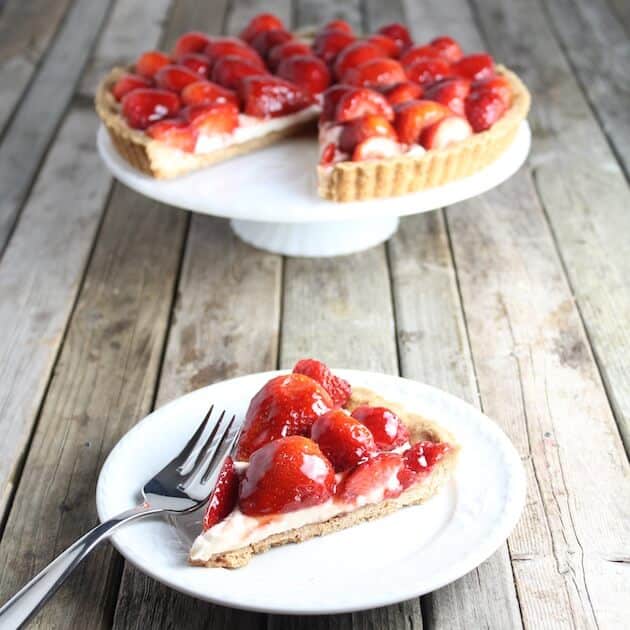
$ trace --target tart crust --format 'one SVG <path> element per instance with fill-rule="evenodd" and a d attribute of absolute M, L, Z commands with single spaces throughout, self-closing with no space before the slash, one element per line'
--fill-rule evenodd
<path fill-rule="evenodd" d="M 430 474 L 420 484 L 411 487 L 396 498 L 365 506 L 346 514 L 341 514 L 324 521 L 307 525 L 272 535 L 264 539 L 241 548 L 213 555 L 205 562 L 189 558 L 189 563 L 196 566 L 238 568 L 247 564 L 255 554 L 263 553 L 273 547 L 291 543 L 296 543 L 344 529 L 385 516 L 405 506 L 421 504 L 436 494 L 451 477 L 457 461 L 459 449 L 452 434 L 437 424 L 418 415 L 409 413 L 399 405 L 388 401 L 368 389 L 360 388 L 353 388 L 352 396 L 346 407 L 350 411 L 361 405 L 385 406 L 397 413 L 410 432 L 412 444 L 425 439 L 435 442 L 447 442 L 455 446 L 443 459 L 434 466 Z"/>
<path fill-rule="evenodd" d="M 318 166 L 318 192 L 321 197 L 334 201 L 347 202 L 402 195 L 442 185 L 460 179 L 480 170 L 497 159 L 512 142 L 521 123 L 526 117 L 529 110 L 531 97 L 526 87 L 514 72 L 501 65 L 496 65 L 496 73 L 506 77 L 512 89 L 512 102 L 510 107 L 498 121 L 487 131 L 477 133 L 464 141 L 442 150 L 431 150 L 420 156 L 410 156 L 357 162 L 345 161 L 326 167 Z"/>

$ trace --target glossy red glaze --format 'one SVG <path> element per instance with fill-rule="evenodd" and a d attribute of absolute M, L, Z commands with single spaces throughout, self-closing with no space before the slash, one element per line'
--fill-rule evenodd
<path fill-rule="evenodd" d="M 280 64 L 277 70 L 277 75 L 299 86 L 312 96 L 322 93 L 330 84 L 331 80 L 330 72 L 326 64 L 319 58 L 313 55 L 296 55 L 283 60 Z"/>
<path fill-rule="evenodd" d="M 392 478 L 397 478 L 404 465 L 402 456 L 395 453 L 381 453 L 361 463 L 340 482 L 335 496 L 343 502 L 350 503 L 354 502 L 361 497 L 367 496 L 377 488 L 385 488 L 383 498 L 392 498 L 399 495 L 403 489 L 400 483 L 392 484 Z"/>
<path fill-rule="evenodd" d="M 436 122 L 440 119 L 452 113 L 447 107 L 433 101 L 423 100 L 415 100 L 403 103 L 395 108 L 396 115 L 394 124 L 400 141 L 409 145 L 419 143 L 420 135 L 424 128 Z"/>
<path fill-rule="evenodd" d="M 240 480 L 234 466 L 232 458 L 228 457 L 225 461 L 221 470 L 205 511 L 203 521 L 203 531 L 205 531 L 223 520 L 235 507 L 238 501 Z"/>
<path fill-rule="evenodd" d="M 150 87 L 153 85 L 152 81 L 147 77 L 135 74 L 125 73 L 117 80 L 112 89 L 112 93 L 117 101 L 119 101 L 128 93 L 137 88 Z"/>
<path fill-rule="evenodd" d="M 294 373 L 302 374 L 311 378 L 317 382 L 325 389 L 332 399 L 334 406 L 343 406 L 349 399 L 351 395 L 351 387 L 349 383 L 340 377 L 334 375 L 327 365 L 322 362 L 315 359 L 306 358 L 301 360 L 296 363 L 293 369 Z"/>
<path fill-rule="evenodd" d="M 376 445 L 379 450 L 391 450 L 404 444 L 410 440 L 409 432 L 400 419 L 394 412 L 384 407 L 360 406 L 353 410 L 352 416 L 366 426 L 372 434 Z"/>
<path fill-rule="evenodd" d="M 180 101 L 177 94 L 166 90 L 149 88 L 139 88 L 130 92 L 123 97 L 121 104 L 121 113 L 131 128 L 144 129 L 153 123 L 164 118 L 176 116 L 180 108 Z"/>

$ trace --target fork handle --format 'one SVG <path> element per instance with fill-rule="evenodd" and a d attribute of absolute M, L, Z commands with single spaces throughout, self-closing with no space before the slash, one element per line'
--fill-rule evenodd
<path fill-rule="evenodd" d="M 145 504 L 126 511 L 109 520 L 98 525 L 80 538 L 63 552 L 0 608 L 0 627 L 10 629 L 19 628 L 35 614 L 57 590 L 76 567 L 98 544 L 109 537 L 114 529 L 121 525 L 137 518 L 164 511 L 160 508 L 150 508 Z"/>

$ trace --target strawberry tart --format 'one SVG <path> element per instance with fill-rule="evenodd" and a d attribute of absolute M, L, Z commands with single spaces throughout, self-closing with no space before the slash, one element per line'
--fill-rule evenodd
<path fill-rule="evenodd" d="M 197 31 L 182 34 L 171 52 L 147 51 L 128 68 L 114 68 L 99 84 L 95 106 L 118 152 L 132 165 L 155 178 L 171 178 L 266 146 L 280 139 L 317 126 L 320 155 L 317 171 L 319 196 L 334 201 L 351 201 L 400 195 L 444 184 L 471 174 L 491 163 L 510 145 L 529 108 L 530 94 L 517 76 L 486 53 L 465 54 L 456 40 L 444 35 L 416 45 L 403 24 L 388 24 L 369 36 L 359 37 L 344 20 L 334 20 L 315 32 L 292 33 L 272 14 L 254 16 L 238 37 L 211 37 Z"/>
<path fill-rule="evenodd" d="M 326 365 L 314 359 L 303 359 L 296 364 L 292 373 L 271 378 L 251 400 L 234 457 L 227 457 L 204 514 L 202 530 L 192 545 L 189 556 L 190 563 L 198 566 L 236 568 L 247 564 L 253 555 L 287 543 L 296 543 L 375 519 L 407 506 L 422 503 L 438 492 L 453 475 L 459 449 L 452 434 L 434 422 L 409 412 L 366 389 L 356 388 L 332 373 Z"/>

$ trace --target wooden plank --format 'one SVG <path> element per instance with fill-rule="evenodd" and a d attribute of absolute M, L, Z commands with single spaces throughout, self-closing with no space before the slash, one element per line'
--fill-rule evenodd
<path fill-rule="evenodd" d="M 7 0 L 5 6 L 0 5 L 0 135 L 16 105 L 29 83 L 60 22 L 68 8 L 71 0 L 32 0 L 28 2 L 21 0 Z"/>
<path fill-rule="evenodd" d="M 75 0 L 33 80 L 33 84 L 23 99 L 0 144 L 0 253 L 4 249 L 37 170 L 73 94 L 75 85 L 87 60 L 86 54 L 99 31 L 106 15 L 109 3 L 102 0 Z"/>
<path fill-rule="evenodd" d="M 580 0 L 556 0 L 544 4 L 551 25 L 596 117 L 602 126 L 607 137 L 628 176 L 630 172 L 630 96 L 628 92 L 628 69 L 630 65 L 630 37 L 604 1 Z"/>
<path fill-rule="evenodd" d="M 610 7 L 614 14 L 620 22 L 624 27 L 629 34 L 630 32 L 630 4 L 625 0 L 607 0 L 607 3 Z"/>
<path fill-rule="evenodd" d="M 185 212 L 165 208 L 120 186 L 115 189 L 44 404 L 0 546 L 0 599 L 4 600 L 81 534 L 97 522 L 94 501 L 96 480 L 105 457 L 122 435 L 151 408 L 173 294 L 186 222 Z M 38 616 L 33 627 L 67 627 L 110 628 L 115 594 L 121 570 L 112 547 L 107 544 L 84 562 Z"/>
<path fill-rule="evenodd" d="M 68 318 L 73 307 L 110 186 L 110 178 L 101 166 L 95 144 L 94 128 L 96 117 L 91 111 L 75 110 L 67 118 L 34 186 L 32 193 L 0 267 L 0 330 L 4 331 L 0 338 L 0 432 L 4 436 L 0 446 L 0 520 L 13 490 L 16 472 L 23 457 L 63 336 Z M 68 205 L 68 191 L 72 191 L 72 206 Z"/>

